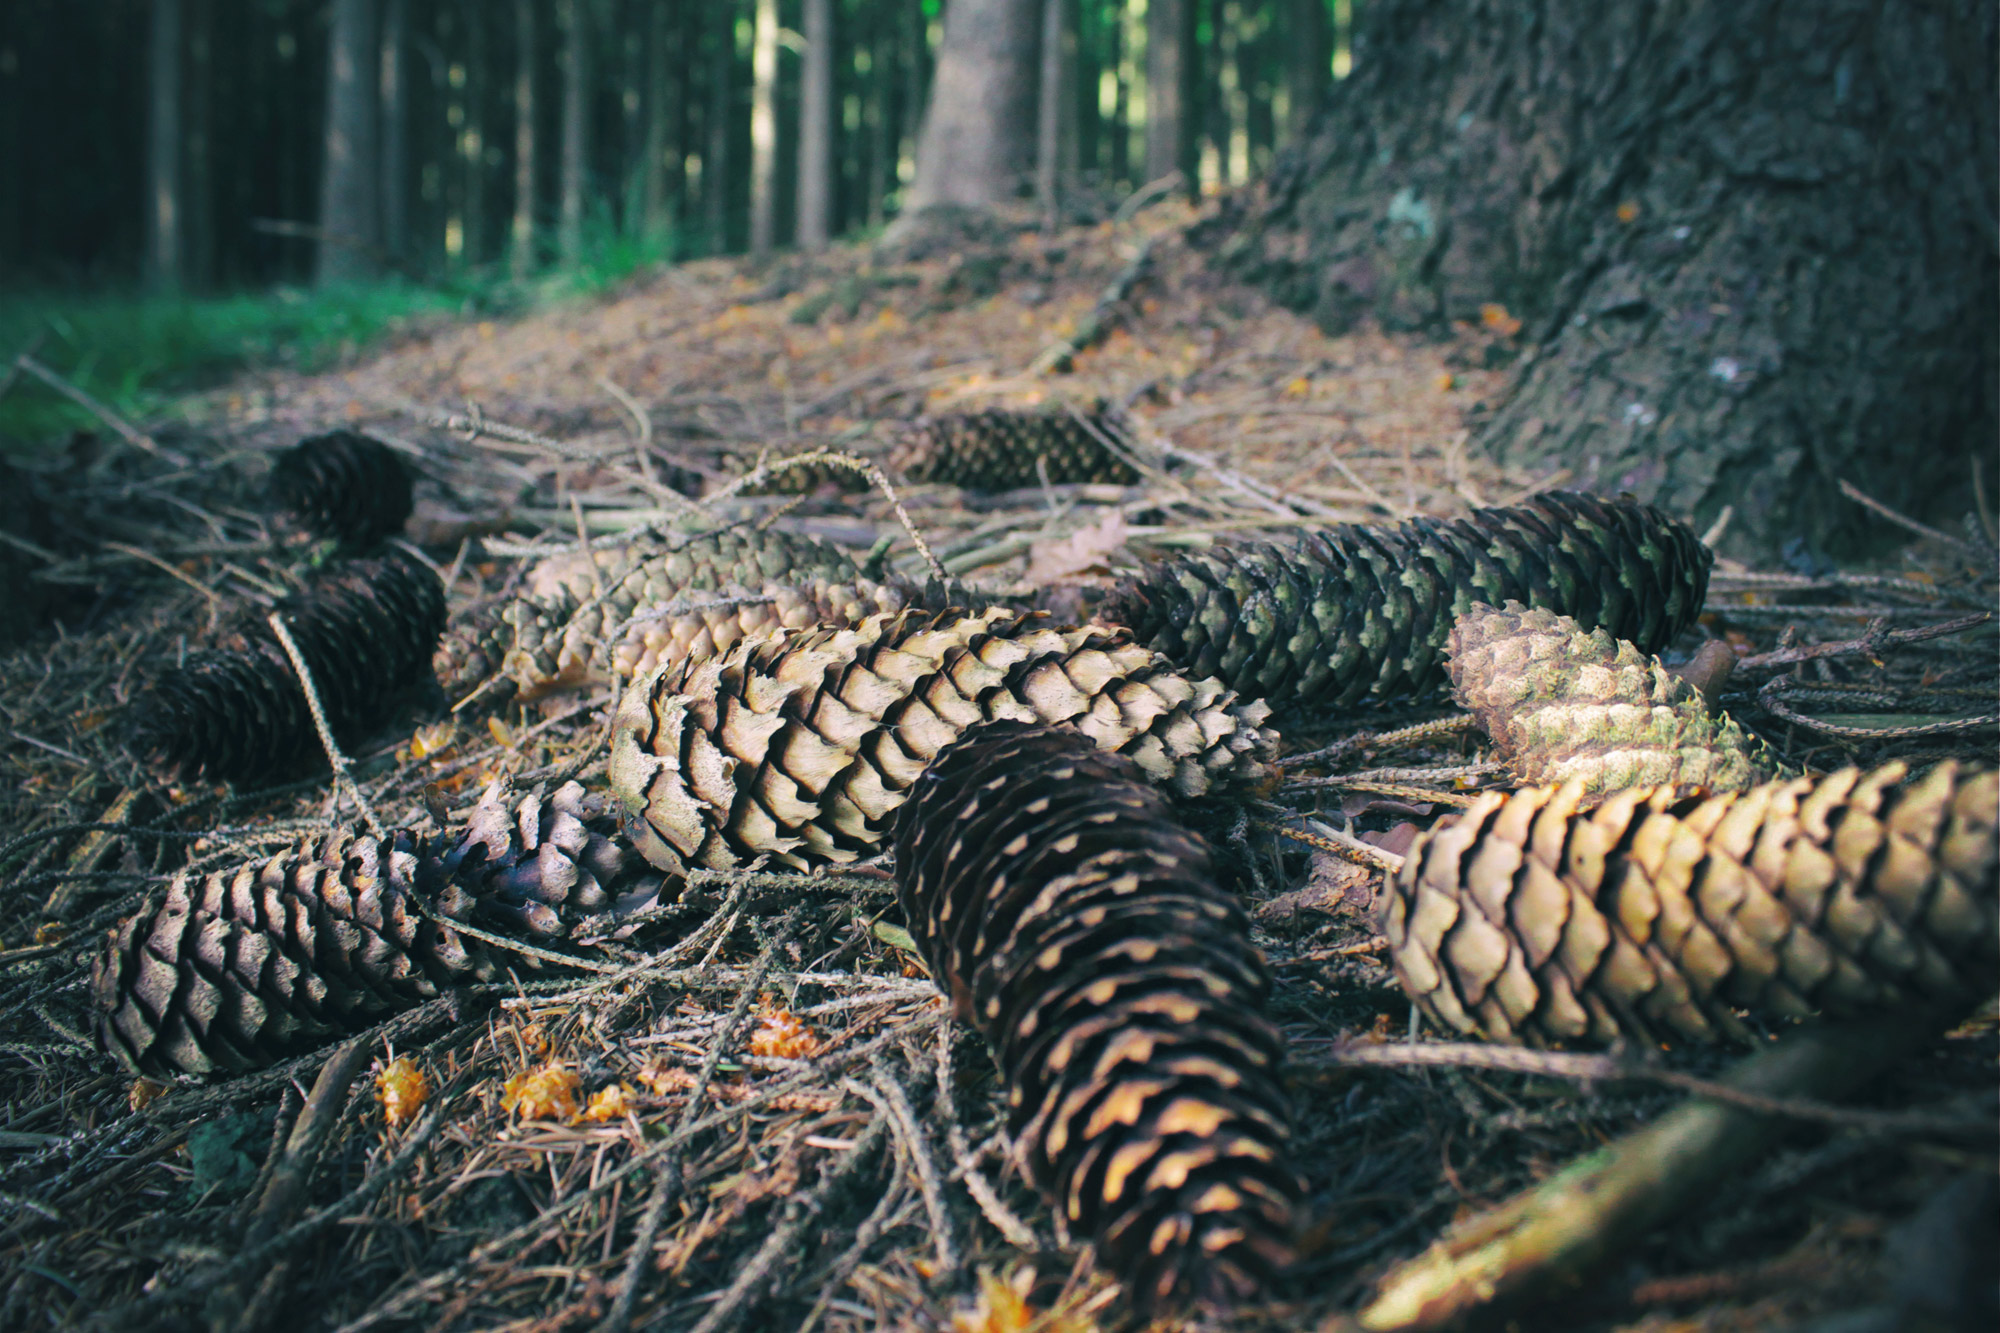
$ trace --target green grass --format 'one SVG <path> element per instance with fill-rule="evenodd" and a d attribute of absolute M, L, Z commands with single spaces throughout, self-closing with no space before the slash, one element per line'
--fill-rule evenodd
<path fill-rule="evenodd" d="M 330 291 L 278 288 L 267 291 L 191 298 L 152 297 L 113 292 L 82 294 L 53 292 L 0 294 L 0 367 L 39 336 L 38 359 L 107 405 L 132 419 L 158 415 L 177 395 L 215 384 L 250 366 L 282 366 L 311 372 L 338 363 L 373 343 L 426 322 L 468 317 L 514 316 L 544 305 L 601 297 L 646 268 L 685 257 L 688 239 L 679 232 L 626 237 L 601 220 L 586 231 L 583 255 L 574 268 L 552 270 L 522 285 L 485 271 L 432 287 L 399 280 Z M 89 414 L 38 381 L 23 377 L 0 403 L 0 452 L 29 456 L 97 423 Z"/>

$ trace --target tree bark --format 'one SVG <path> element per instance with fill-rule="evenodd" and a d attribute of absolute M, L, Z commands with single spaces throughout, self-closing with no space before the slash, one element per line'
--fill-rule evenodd
<path fill-rule="evenodd" d="M 1032 163 L 1034 140 L 1034 65 L 1039 13 L 1037 0 L 954 0 L 945 10 L 943 36 L 918 147 L 916 173 L 905 211 L 908 216 L 939 205 L 986 209 L 1015 197 Z"/>
<path fill-rule="evenodd" d="M 703 206 L 709 253 L 721 253 L 729 247 L 730 193 L 734 165 L 730 145 L 730 121 L 734 101 L 736 0 L 720 0 L 712 6 L 714 21 L 710 59 L 709 99 L 705 127 L 706 148 L 702 174 Z"/>
<path fill-rule="evenodd" d="M 213 285 L 216 244 L 215 212 L 214 63 L 215 30 L 213 0 L 190 0 L 186 8 L 186 63 L 182 91 L 183 113 L 183 221 L 181 236 L 183 286 L 193 290 L 205 290 Z"/>
<path fill-rule="evenodd" d="M 835 42 L 833 0 L 804 0 L 804 52 L 801 89 L 797 218 L 797 242 L 802 249 L 823 248 L 831 239 L 833 219 L 833 159 Z"/>
<path fill-rule="evenodd" d="M 1146 179 L 1151 183 L 1179 170 L 1190 193 L 1198 192 L 1197 121 L 1197 83 L 1195 77 L 1195 0 L 1149 0 L 1146 16 Z"/>
<path fill-rule="evenodd" d="M 1287 141 L 1297 141 L 1305 134 L 1313 113 L 1324 98 L 1329 81 L 1330 63 L 1328 11 L 1325 0 L 1288 0 L 1286 15 L 1286 49 L 1285 69 L 1287 104 L 1285 134 Z"/>
<path fill-rule="evenodd" d="M 533 269 L 535 254 L 536 137 L 535 132 L 536 99 L 535 92 L 536 26 L 533 0 L 515 0 L 516 72 L 514 91 L 515 132 L 514 137 L 514 199 L 510 243 L 510 271 L 516 281 L 525 279 Z"/>
<path fill-rule="evenodd" d="M 1837 490 L 1846 478 L 1889 505 L 1920 517 L 1957 519 L 1976 451 L 1991 456 L 2000 342 L 2000 170 L 1996 170 L 1996 9 L 1978 0 L 1831 0 L 1805 9 L 1772 0 L 1649 0 L 1608 9 L 1587 0 L 1378 0 L 1358 19 L 1353 76 L 1334 86 L 1315 135 L 1223 224 L 1227 262 L 1337 332 L 1368 316 L 1391 328 L 1445 328 L 1494 302 L 1525 321 L 1525 352 L 1511 386 L 1476 434 L 1503 461 L 1601 492 L 1631 491 L 1703 526 L 1733 507 L 1724 550 L 1766 558 L 1797 537 L 1837 555 L 1892 534 Z"/>
<path fill-rule="evenodd" d="M 1037 124 L 1036 175 L 1037 202 L 1046 230 L 1053 232 L 1060 223 L 1061 194 L 1065 185 L 1066 149 L 1075 140 L 1069 113 L 1073 108 L 1074 48 L 1074 22 L 1071 0 L 1042 0 L 1042 24 L 1040 37 Z"/>
<path fill-rule="evenodd" d="M 181 231 L 184 208 L 181 159 L 182 58 L 182 0 L 153 0 L 149 37 L 149 92 L 147 230 L 145 273 L 150 289 L 168 294 L 181 287 Z"/>
<path fill-rule="evenodd" d="M 379 19 L 378 0 L 334 0 L 329 49 L 328 97 L 321 182 L 316 282 L 323 287 L 368 280 L 378 275 L 378 122 Z"/>
<path fill-rule="evenodd" d="M 562 116 L 560 206 L 557 249 L 565 267 L 580 264 L 583 251 L 583 228 L 588 180 L 591 59 L 590 0 L 559 0 L 558 13 L 563 30 L 565 59 Z"/>
<path fill-rule="evenodd" d="M 756 0 L 752 48 L 752 96 L 750 118 L 751 155 L 751 252 L 759 262 L 769 256 L 775 244 L 777 131 L 776 92 L 778 65 L 778 33 L 777 0 Z"/>
<path fill-rule="evenodd" d="M 487 197 L 486 134 L 487 71 L 486 0 L 475 0 L 465 6 L 466 43 L 465 119 L 459 154 L 465 180 L 462 260 L 467 267 L 476 267 L 485 257 Z"/>
<path fill-rule="evenodd" d="M 409 53 L 407 0 L 385 0 L 382 25 L 380 84 L 381 232 L 383 249 L 392 260 L 407 260 L 410 240 L 409 213 Z"/>
<path fill-rule="evenodd" d="M 657 0 L 648 7 L 650 20 L 646 44 L 647 67 L 644 98 L 646 120 L 642 154 L 640 201 L 641 232 L 650 237 L 662 236 L 671 226 L 668 159 L 670 147 L 678 154 L 680 144 L 675 121 L 681 98 L 673 47 L 675 8 L 662 0 Z"/>

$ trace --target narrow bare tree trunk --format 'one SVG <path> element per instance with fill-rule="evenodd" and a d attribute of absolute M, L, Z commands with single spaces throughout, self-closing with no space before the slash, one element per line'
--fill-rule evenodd
<path fill-rule="evenodd" d="M 650 21 L 646 41 L 646 68 L 644 102 L 646 116 L 640 191 L 641 232 L 649 236 L 663 235 L 671 225 L 668 189 L 668 156 L 670 144 L 678 151 L 678 136 L 672 131 L 674 113 L 681 99 L 676 66 L 672 59 L 673 7 L 664 0 L 656 0 L 648 7 Z"/>
<path fill-rule="evenodd" d="M 566 267 L 581 263 L 589 152 L 590 26 L 589 0 L 559 0 L 559 14 L 565 38 L 565 59 L 562 122 L 560 208 L 558 238 L 558 253 Z"/>
<path fill-rule="evenodd" d="M 806 44 L 802 74 L 799 152 L 797 241 L 803 249 L 819 249 L 831 239 L 833 206 L 834 57 L 835 47 L 833 0 L 804 0 L 804 36 Z"/>
<path fill-rule="evenodd" d="M 1147 11 L 1146 130 L 1145 175 L 1149 183 L 1180 170 L 1190 194 L 1198 190 L 1196 81 L 1194 77 L 1195 0 L 1150 0 Z"/>
<path fill-rule="evenodd" d="M 316 281 L 322 287 L 369 279 L 377 274 L 379 162 L 377 124 L 378 119 L 379 23 L 378 0 L 334 0 L 329 55 L 328 97 L 319 222 L 322 235 L 318 248 Z"/>
<path fill-rule="evenodd" d="M 899 19 L 885 14 L 878 8 L 870 11 L 872 27 L 871 59 L 866 96 L 869 155 L 865 184 L 867 225 L 878 228 L 883 223 L 887 188 L 894 166 L 896 140 L 892 92 L 901 54 L 896 36 Z"/>
<path fill-rule="evenodd" d="M 751 159 L 751 251 L 756 260 L 768 257 L 775 245 L 775 179 L 777 146 L 776 91 L 778 65 L 778 21 L 776 0 L 756 0 L 752 50 Z"/>
<path fill-rule="evenodd" d="M 1040 38 L 1037 125 L 1036 186 L 1037 203 L 1047 230 L 1053 231 L 1059 224 L 1065 139 L 1065 111 L 1072 101 L 1073 43 L 1070 0 L 1042 0 L 1042 21 Z"/>
<path fill-rule="evenodd" d="M 733 82 L 735 62 L 735 0 L 714 0 L 712 12 L 715 21 L 705 130 L 706 144 L 702 175 L 703 209 L 710 253 L 720 253 L 728 248 L 729 194 L 733 163 L 730 148 L 730 120 L 733 102 Z"/>
<path fill-rule="evenodd" d="M 486 257 L 486 107 L 487 67 L 486 6 L 476 3 L 465 8 L 467 28 L 465 116 L 461 156 L 465 177 L 464 200 L 463 263 L 474 268 Z"/>
<path fill-rule="evenodd" d="M 514 168 L 514 204 L 511 233 L 510 269 L 515 280 L 525 279 L 533 268 L 535 243 L 535 72 L 536 30 L 533 0 L 515 0 L 516 48 Z"/>
<path fill-rule="evenodd" d="M 1286 47 L 1285 71 L 1288 106 L 1284 129 L 1287 140 L 1295 140 L 1303 135 L 1312 114 L 1325 96 L 1330 74 L 1330 24 L 1325 0 L 1288 0 L 1285 35 Z"/>
<path fill-rule="evenodd" d="M 385 0 L 381 53 L 381 220 L 383 249 L 393 259 L 407 259 L 410 239 L 408 175 L 409 81 L 408 0 Z"/>
<path fill-rule="evenodd" d="M 149 104 L 146 274 L 148 286 L 158 292 L 176 292 L 182 284 L 181 239 L 183 200 L 181 160 L 182 50 L 182 0 L 153 0 L 149 38 Z"/>
<path fill-rule="evenodd" d="M 1034 139 L 1034 61 L 1039 23 L 1037 0 L 955 0 L 945 11 L 944 32 L 917 153 L 916 177 L 909 194 L 905 215 L 942 205 L 986 209 L 1014 197 L 1032 166 Z"/>

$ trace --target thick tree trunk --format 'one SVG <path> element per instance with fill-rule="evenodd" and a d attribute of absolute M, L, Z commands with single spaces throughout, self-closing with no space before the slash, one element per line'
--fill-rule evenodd
<path fill-rule="evenodd" d="M 1195 63 L 1195 0 L 1150 0 L 1146 14 L 1146 181 L 1156 181 L 1178 170 L 1182 173 L 1190 193 L 1198 189 L 1197 122 Z"/>
<path fill-rule="evenodd" d="M 409 209 L 409 172 L 410 74 L 408 30 L 408 0 L 385 0 L 382 29 L 381 80 L 381 232 L 383 248 L 392 260 L 407 260 L 410 240 Z"/>
<path fill-rule="evenodd" d="M 525 279 L 533 269 L 535 256 L 536 173 L 535 96 L 536 28 L 533 0 L 515 0 L 516 70 L 514 93 L 515 130 L 514 145 L 514 199 L 510 243 L 510 271 L 515 280 Z"/>
<path fill-rule="evenodd" d="M 580 264 L 583 250 L 583 226 L 588 182 L 591 61 L 590 0 L 559 0 L 559 13 L 563 29 L 565 58 L 561 132 L 560 207 L 558 230 L 558 252 L 565 267 Z"/>
<path fill-rule="evenodd" d="M 776 0 L 756 0 L 752 47 L 752 95 L 750 117 L 751 157 L 751 252 L 758 261 L 768 257 L 775 244 L 776 206 L 775 191 L 777 146 L 776 90 L 778 67 L 778 21 Z"/>
<path fill-rule="evenodd" d="M 954 0 L 945 10 L 943 35 L 917 152 L 916 176 L 906 201 L 906 216 L 940 205 L 985 209 L 1014 198 L 1032 166 L 1034 145 L 1034 63 L 1040 7 L 1036 0 Z"/>
<path fill-rule="evenodd" d="M 1844 478 L 1905 512 L 1957 518 L 1977 455 L 1992 455 L 2000 275 L 1996 156 L 1996 8 L 1979 0 L 1830 0 L 1806 7 L 1775 0 L 1653 0 L 1608 8 L 1588 0 L 1381 0 L 1362 9 L 1352 76 L 1335 87 L 1315 136 L 1225 223 L 1228 261 L 1334 331 L 1371 316 L 1392 328 L 1445 327 L 1496 302 L 1525 320 L 1525 354 L 1511 388 L 1477 433 L 1503 460 L 1604 492 L 1628 490 L 1705 524 L 1733 505 L 1726 549 L 1767 555 L 1799 536 L 1835 554 L 1881 528 L 1837 489 Z"/>
<path fill-rule="evenodd" d="M 366 280 L 377 275 L 379 165 L 377 124 L 378 118 L 379 22 L 378 0 L 335 0 L 329 46 L 328 96 L 322 169 L 316 281 L 323 286 Z"/>
<path fill-rule="evenodd" d="M 147 226 L 145 269 L 148 287 L 161 292 L 176 292 L 181 286 L 181 233 L 184 210 L 181 161 L 182 0 L 153 0 L 149 38 L 149 90 Z"/>
<path fill-rule="evenodd" d="M 824 248 L 832 236 L 833 190 L 834 73 L 835 45 L 833 0 L 804 0 L 804 51 L 801 90 L 797 216 L 797 243 L 804 249 Z"/>

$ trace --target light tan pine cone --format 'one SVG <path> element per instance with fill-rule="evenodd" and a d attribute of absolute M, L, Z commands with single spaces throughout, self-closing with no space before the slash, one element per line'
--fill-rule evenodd
<path fill-rule="evenodd" d="M 1769 1019 L 1860 1014 L 1896 1005 L 1974 1003 L 2000 980 L 1996 834 L 2000 789 L 1994 770 L 1944 763 L 1917 780 L 1900 763 L 1766 784 L 1738 793 L 1682 801 L 1668 788 L 1619 792 L 1589 813 L 1579 813 L 1580 785 L 1488 794 L 1419 838 L 1380 906 L 1380 919 L 1398 979 L 1428 1015 L 1449 1030 L 1529 1043 L 1749 1039 L 1739 1008 Z"/>
<path fill-rule="evenodd" d="M 1740 790 L 1788 772 L 1767 744 L 1725 715 L 1711 716 L 1696 688 L 1668 673 L 1661 663 L 1601 629 L 1586 632 L 1570 617 L 1511 601 L 1501 610 L 1476 602 L 1453 626 L 1447 644 L 1455 697 L 1494 742 L 1500 758 L 1521 781 L 1537 785 L 1582 781 L 1587 803 L 1631 787 L 1660 785 L 1713 792 Z"/>
<path fill-rule="evenodd" d="M 1102 747 L 1131 757 L 1149 778 L 1190 796 L 1267 779 L 1275 738 L 1260 726 L 1269 709 L 1239 700 L 1215 681 L 1185 677 L 1120 631 L 1052 626 L 1035 616 L 991 607 L 985 611 L 877 615 L 852 628 L 787 631 L 741 644 L 722 657 L 662 669 L 626 692 L 613 727 L 610 784 L 634 815 L 637 847 L 653 865 L 678 873 L 690 867 L 729 868 L 765 855 L 796 869 L 850 862 L 880 851 L 907 788 L 936 753 L 970 725 L 995 718 L 1071 724 Z"/>

